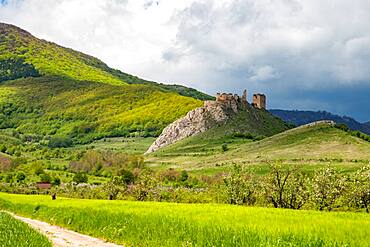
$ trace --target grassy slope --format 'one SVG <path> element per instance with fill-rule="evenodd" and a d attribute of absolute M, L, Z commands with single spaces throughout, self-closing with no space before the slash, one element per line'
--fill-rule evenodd
<path fill-rule="evenodd" d="M 212 99 L 213 97 L 198 91 L 194 89 L 185 87 L 180 85 L 169 85 L 159 84 L 155 82 L 145 80 L 109 67 L 97 58 L 58 45 L 54 43 L 38 39 L 26 31 L 12 25 L 0 23 L 0 63 L 11 59 L 24 61 L 28 67 L 33 67 L 41 75 L 55 75 L 77 80 L 100 82 L 118 85 L 127 84 L 145 84 L 162 91 L 179 93 L 181 95 L 191 97 L 202 100 Z M 21 71 L 25 69 L 25 66 L 21 66 L 22 62 L 19 64 L 12 60 L 9 69 L 15 73 L 22 75 Z M 1 81 L 1 76 L 3 72 L 0 65 L 0 83 Z M 11 79 L 19 78 L 18 76 Z"/>
<path fill-rule="evenodd" d="M 103 63 L 99 60 L 93 57 L 57 45 L 53 43 L 38 39 L 33 36 L 29 33 L 17 27 L 10 25 L 0 23 L 0 60 L 8 58 L 21 58 L 26 62 L 33 65 L 42 75 L 57 75 L 79 80 L 83 80 L 117 84 L 124 84 L 124 82 L 116 76 L 99 68 Z"/>
<path fill-rule="evenodd" d="M 210 204 L 206 205 L 192 204 L 178 204 L 166 203 L 90 200 L 83 200 L 60 198 L 52 202 L 49 196 L 37 196 L 15 195 L 0 193 L 0 207 L 22 215 L 42 220 L 90 235 L 130 246 L 238 246 L 285 246 L 289 244 L 295 246 L 367 246 L 370 232 L 370 218 L 368 214 L 354 213 L 326 213 L 314 211 L 298 211 Z"/>
<path fill-rule="evenodd" d="M 157 152 L 147 158 L 148 162 L 156 166 L 163 164 L 174 165 L 181 165 L 186 168 L 193 169 L 205 169 L 221 170 L 226 169 L 222 166 L 227 166 L 233 162 L 243 163 L 252 165 L 257 164 L 266 169 L 267 164 L 279 161 L 292 164 L 309 165 L 315 164 L 317 165 L 330 164 L 328 163 L 359 167 L 370 160 L 370 143 L 356 137 L 352 136 L 348 133 L 325 124 L 319 124 L 313 127 L 303 127 L 290 130 L 259 141 L 224 138 L 230 150 L 222 153 L 221 146 L 221 142 L 213 142 L 209 143 L 198 141 L 199 136 L 192 139 L 182 141 L 174 145 Z"/>
<path fill-rule="evenodd" d="M 35 230 L 29 227 L 27 224 L 17 220 L 12 217 L 8 214 L 0 211 L 0 246 L 12 246 L 23 247 L 34 246 L 41 247 L 52 246 L 50 242 L 47 237 L 42 235 Z"/>
<path fill-rule="evenodd" d="M 290 127 L 281 120 L 273 116 L 266 111 L 253 108 L 249 106 L 245 109 L 239 111 L 238 115 L 229 120 L 226 124 L 212 128 L 205 132 L 176 143 L 156 152 L 154 156 L 172 154 L 178 155 L 184 154 L 191 155 L 201 153 L 205 153 L 208 155 L 211 153 L 216 153 L 219 151 L 219 147 L 224 143 L 228 143 L 234 146 L 245 142 L 245 139 L 235 138 L 232 136 L 237 133 L 245 134 L 248 133 L 255 137 L 264 136 L 270 136 L 285 131 Z"/>
<path fill-rule="evenodd" d="M 169 123 L 183 115 L 190 110 L 202 104 L 200 101 L 172 93 L 161 92 L 149 86 L 143 85 L 114 85 L 62 79 L 58 77 L 43 77 L 39 78 L 30 78 L 7 82 L 0 85 L 0 105 L 5 111 L 0 116 L 3 127 L 14 128 L 23 133 L 35 133 L 43 135 L 68 135 L 78 128 L 84 128 L 81 134 L 98 133 L 109 133 L 121 131 L 141 131 L 146 130 L 159 131 Z"/>
<path fill-rule="evenodd" d="M 26 134 L 73 136 L 75 143 L 81 143 L 105 136 L 121 136 L 135 131 L 140 135 L 157 134 L 168 124 L 203 103 L 196 98 L 207 99 L 211 97 L 192 89 L 176 85 L 169 86 L 147 81 L 111 68 L 98 59 L 44 40 L 37 39 L 29 33 L 15 26 L 0 23 L 0 80 L 9 80 L 0 85 L 0 129 L 10 128 Z M 20 79 L 14 81 L 10 80 L 34 75 L 35 71 L 43 77 Z M 179 95 L 191 96 L 185 98 Z"/>

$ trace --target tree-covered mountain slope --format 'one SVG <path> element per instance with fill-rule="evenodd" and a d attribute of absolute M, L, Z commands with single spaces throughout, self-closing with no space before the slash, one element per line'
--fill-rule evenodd
<path fill-rule="evenodd" d="M 49 136 L 57 136 L 69 138 L 76 143 L 86 142 L 106 136 L 126 136 L 133 132 L 137 135 L 157 135 L 167 124 L 180 117 L 190 110 L 198 106 L 202 103 L 198 100 L 173 93 L 164 92 L 147 85 L 116 85 L 93 82 L 79 81 L 57 77 L 45 76 L 44 77 L 20 79 L 13 81 L 4 82 L 0 84 L 0 129 L 7 129 L 11 128 L 24 135 L 38 139 Z"/>
<path fill-rule="evenodd" d="M 355 130 L 361 131 L 365 133 L 370 134 L 370 123 L 361 123 L 350 117 L 346 116 L 341 116 L 337 115 L 324 111 L 309 111 L 289 110 L 285 110 L 273 109 L 269 110 L 272 114 L 280 118 L 289 123 L 294 124 L 298 126 L 317 121 L 324 120 L 331 120 L 338 123 L 346 124 L 350 129 Z"/>
<path fill-rule="evenodd" d="M 0 82 L 3 81 L 32 76 L 55 75 L 72 79 L 78 80 L 99 82 L 119 85 L 126 84 L 145 84 L 156 87 L 160 90 L 179 93 L 180 95 L 187 96 L 202 100 L 214 98 L 194 89 L 178 85 L 167 85 L 145 80 L 109 67 L 104 63 L 96 58 L 71 49 L 60 46 L 54 43 L 39 39 L 22 29 L 10 24 L 0 23 Z"/>
<path fill-rule="evenodd" d="M 201 99 L 213 98 L 194 89 L 176 85 L 166 85 L 143 80 L 139 78 L 111 68 L 96 58 L 84 54 L 34 37 L 30 33 L 12 25 L 0 23 L 0 134 L 19 137 L 23 140 L 38 141 L 48 143 L 54 136 L 62 145 L 73 143 L 84 143 L 103 137 L 137 135 L 143 136 L 158 135 L 165 126 L 193 109 L 202 105 Z"/>

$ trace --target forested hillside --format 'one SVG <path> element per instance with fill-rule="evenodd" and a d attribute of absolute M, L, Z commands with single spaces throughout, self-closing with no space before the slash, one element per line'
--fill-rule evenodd
<path fill-rule="evenodd" d="M 68 146 L 74 144 L 90 142 L 104 137 L 121 136 L 157 136 L 165 126 L 195 108 L 202 105 L 201 99 L 208 99 L 213 98 L 194 89 L 176 85 L 166 85 L 144 80 L 109 67 L 98 59 L 59 45 L 36 38 L 26 31 L 12 25 L 0 24 L 0 131 L 3 135 L 20 137 L 23 141 L 27 140 L 48 143 L 55 143 L 51 146 Z"/>

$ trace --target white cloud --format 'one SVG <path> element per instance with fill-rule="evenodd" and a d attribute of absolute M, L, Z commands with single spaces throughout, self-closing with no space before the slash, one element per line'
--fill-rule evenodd
<path fill-rule="evenodd" d="M 35 35 L 98 57 L 113 67 L 156 81 L 169 82 L 182 82 L 210 93 L 226 90 L 240 91 L 245 87 L 261 91 L 266 91 L 273 97 L 279 97 L 278 90 L 293 90 L 298 87 L 303 90 L 322 89 L 328 90 L 350 85 L 368 85 L 370 81 L 370 1 L 366 0 L 178 0 L 59 0 L 55 1 L 39 0 L 9 0 L 7 5 L 0 7 L 0 21 L 13 23 L 31 32 Z"/>

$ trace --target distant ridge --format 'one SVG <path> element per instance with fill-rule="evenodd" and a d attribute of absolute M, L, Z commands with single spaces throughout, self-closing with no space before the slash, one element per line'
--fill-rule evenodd
<path fill-rule="evenodd" d="M 322 120 L 331 120 L 337 123 L 346 124 L 349 128 L 353 130 L 357 130 L 365 133 L 370 135 L 370 122 L 365 123 L 361 123 L 350 117 L 346 116 L 341 116 L 333 114 L 329 112 L 323 111 L 311 111 L 289 110 L 271 109 L 270 112 L 274 115 L 280 118 L 289 123 L 294 124 L 298 126 Z"/>

